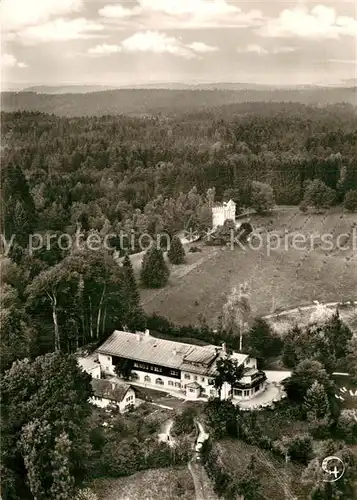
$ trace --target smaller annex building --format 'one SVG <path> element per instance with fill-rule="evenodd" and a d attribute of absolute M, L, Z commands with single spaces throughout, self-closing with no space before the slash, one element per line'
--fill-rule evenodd
<path fill-rule="evenodd" d="M 109 406 L 115 406 L 122 412 L 123 412 L 135 404 L 135 393 L 132 387 L 128 384 L 120 384 L 107 380 L 94 378 L 91 382 L 94 394 L 90 402 L 95 405 L 102 408 Z"/>
<path fill-rule="evenodd" d="M 257 360 L 246 354 L 234 352 L 228 355 L 225 345 L 219 346 L 210 345 L 200 346 L 152 337 L 147 329 L 146 331 L 133 333 L 125 331 L 116 331 L 97 349 L 98 359 L 102 374 L 106 376 L 115 376 L 115 367 L 122 361 L 129 361 L 136 383 L 153 388 L 180 393 L 189 399 L 207 398 L 211 396 L 217 396 L 217 390 L 212 386 L 216 372 L 216 366 L 217 360 L 228 356 L 234 359 L 245 368 L 244 375 L 235 388 L 226 383 L 223 386 L 220 395 L 221 399 L 231 399 L 240 400 L 251 399 L 265 390 L 266 376 L 264 372 L 257 369 Z"/>

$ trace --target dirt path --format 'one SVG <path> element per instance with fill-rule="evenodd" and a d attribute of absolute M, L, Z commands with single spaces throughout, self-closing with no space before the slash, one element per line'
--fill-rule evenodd
<path fill-rule="evenodd" d="M 217 496 L 214 492 L 211 486 L 210 481 L 204 468 L 202 464 L 196 463 L 193 458 L 188 464 L 188 468 L 192 476 L 194 483 L 195 488 L 196 500 L 219 500 Z"/>
<path fill-rule="evenodd" d="M 171 448 L 175 446 L 175 441 L 171 434 L 171 430 L 174 423 L 173 419 L 169 419 L 169 420 L 164 421 L 161 427 L 161 431 L 158 435 L 158 438 L 160 442 L 164 442 L 168 444 Z"/>
<path fill-rule="evenodd" d="M 284 310 L 280 312 L 267 315 L 263 316 L 264 319 L 268 319 L 280 317 L 286 315 L 298 313 L 303 311 L 307 311 L 316 308 L 317 304 L 312 304 L 305 306 L 297 307 L 290 309 Z M 327 303 L 321 303 L 321 305 L 328 307 L 336 307 L 341 302 L 331 302 Z M 357 299 L 352 302 L 357 302 Z"/>
<path fill-rule="evenodd" d="M 203 425 L 197 420 L 195 421 L 198 431 L 198 435 L 193 446 L 194 451 L 194 455 L 188 464 L 188 468 L 194 481 L 196 500 L 219 500 L 213 489 L 212 483 L 207 474 L 206 470 L 202 464 L 197 462 L 197 457 L 200 456 L 200 453 L 196 451 L 196 445 L 202 443 L 209 438 L 209 434 L 205 432 Z"/>

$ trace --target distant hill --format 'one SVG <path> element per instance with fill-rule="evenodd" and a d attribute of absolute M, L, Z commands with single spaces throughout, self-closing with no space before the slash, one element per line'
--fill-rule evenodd
<path fill-rule="evenodd" d="M 325 105 L 345 102 L 355 106 L 357 101 L 356 96 L 356 87 L 347 87 L 343 88 L 333 87 L 312 87 L 297 89 L 263 89 L 227 90 L 185 89 L 119 89 L 81 93 L 60 93 L 53 94 L 30 92 L 2 92 L 1 97 L 1 110 L 6 111 L 15 111 L 20 110 L 45 112 L 65 116 L 72 116 L 116 114 L 137 115 L 179 114 L 204 110 L 219 106 L 259 101 L 270 102 L 292 102 L 306 104 Z"/>
<path fill-rule="evenodd" d="M 67 85 L 53 86 L 41 85 L 39 86 L 34 86 L 25 88 L 21 91 L 26 92 L 34 92 L 40 94 L 68 94 L 66 93 L 81 94 L 102 91 L 109 90 L 113 90 L 119 87 L 108 86 L 94 85 Z"/>

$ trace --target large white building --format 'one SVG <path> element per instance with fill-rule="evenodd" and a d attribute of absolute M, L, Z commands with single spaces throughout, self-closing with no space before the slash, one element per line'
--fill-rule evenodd
<path fill-rule="evenodd" d="M 218 226 L 222 226 L 226 220 L 230 220 L 235 221 L 236 211 L 236 204 L 232 199 L 227 202 L 223 202 L 222 204 L 214 205 L 212 208 L 212 227 L 214 230 Z"/>
<path fill-rule="evenodd" d="M 225 346 L 220 347 L 212 345 L 200 346 L 161 339 L 151 336 L 148 330 L 144 332 L 133 333 L 122 331 L 116 331 L 97 349 L 98 359 L 103 374 L 107 376 L 115 375 L 115 366 L 122 360 L 131 360 L 132 372 L 136 377 L 136 382 L 148 387 L 184 394 L 186 398 L 193 399 L 200 397 L 216 396 L 216 390 L 212 385 L 216 371 L 216 363 L 218 359 L 227 356 Z M 245 367 L 244 375 L 236 387 L 232 387 L 228 384 L 224 384 L 220 396 L 223 399 L 233 398 L 238 400 L 249 399 L 264 391 L 266 378 L 265 373 L 257 369 L 256 359 L 250 357 L 246 354 L 234 353 L 229 355 Z"/>

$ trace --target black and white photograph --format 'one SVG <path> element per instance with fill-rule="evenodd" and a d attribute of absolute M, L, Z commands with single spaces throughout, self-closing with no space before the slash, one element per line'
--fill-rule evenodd
<path fill-rule="evenodd" d="M 0 500 L 357 500 L 357 0 L 0 0 L 0 116 Z"/>

